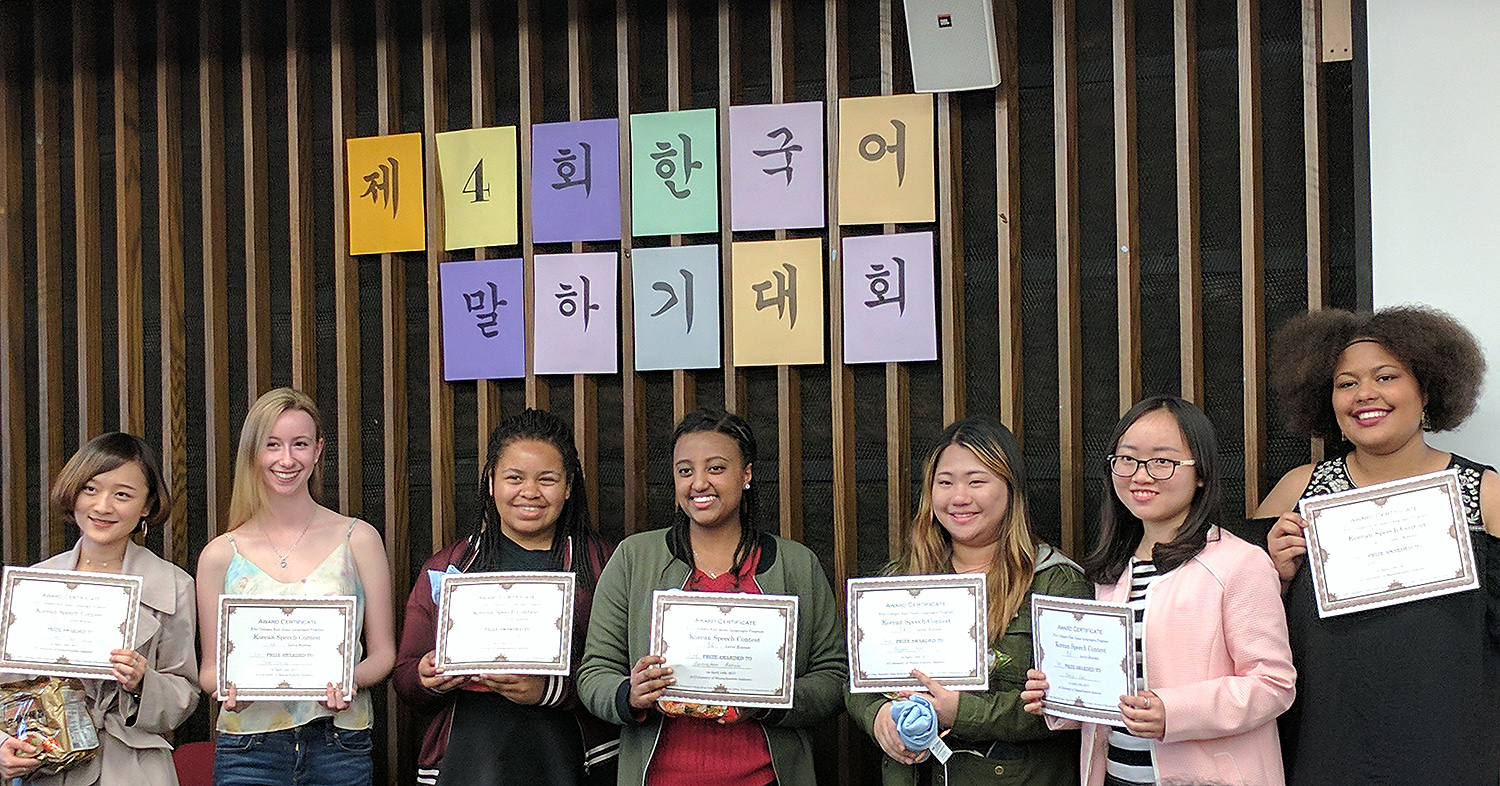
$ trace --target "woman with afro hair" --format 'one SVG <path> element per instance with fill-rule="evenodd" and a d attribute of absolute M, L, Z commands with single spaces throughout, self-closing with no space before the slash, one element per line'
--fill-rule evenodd
<path fill-rule="evenodd" d="M 1451 316 L 1428 307 L 1402 306 L 1364 314 L 1330 309 L 1294 317 L 1276 336 L 1270 356 L 1271 382 L 1290 430 L 1327 441 L 1326 460 L 1290 470 L 1264 500 L 1256 515 L 1277 518 L 1266 540 L 1283 585 L 1292 651 L 1298 674 L 1296 704 L 1282 719 L 1283 754 L 1291 786 L 1368 783 L 1494 786 L 1500 779 L 1500 538 L 1500 475 L 1492 468 L 1428 445 L 1424 434 L 1457 428 L 1475 407 L 1486 362 L 1473 336 Z M 1457 469 L 1481 583 L 1480 589 L 1328 618 L 1319 618 L 1306 559 L 1305 521 L 1295 512 L 1300 499 L 1446 470 Z"/>

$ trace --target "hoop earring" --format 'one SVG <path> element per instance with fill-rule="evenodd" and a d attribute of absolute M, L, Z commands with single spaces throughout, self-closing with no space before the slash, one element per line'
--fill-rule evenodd
<path fill-rule="evenodd" d="M 149 522 L 144 516 L 139 521 L 139 530 L 142 542 L 144 543 L 149 532 Z"/>
<path fill-rule="evenodd" d="M 1427 409 L 1424 407 L 1422 411 L 1421 423 L 1420 424 L 1421 428 L 1424 432 L 1428 432 L 1432 431 L 1432 423 Z"/>

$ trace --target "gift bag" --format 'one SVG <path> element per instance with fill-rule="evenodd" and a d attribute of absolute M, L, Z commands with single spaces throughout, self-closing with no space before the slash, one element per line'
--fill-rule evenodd
<path fill-rule="evenodd" d="M 51 775 L 93 758 L 98 752 L 99 738 L 90 713 L 83 683 L 77 678 L 38 677 L 33 679 L 0 685 L 0 730 L 11 736 L 21 738 L 38 750 L 37 757 L 44 763 L 38 770 L 39 774 Z"/>

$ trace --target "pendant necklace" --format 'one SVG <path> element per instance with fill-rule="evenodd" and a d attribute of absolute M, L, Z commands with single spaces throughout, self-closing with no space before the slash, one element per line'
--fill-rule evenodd
<path fill-rule="evenodd" d="M 263 523 L 260 526 L 263 535 L 278 558 L 280 567 L 284 569 L 287 568 L 287 559 L 299 544 L 310 528 L 311 518 L 309 518 L 302 531 L 294 542 L 285 553 L 280 552 L 270 537 Z"/>

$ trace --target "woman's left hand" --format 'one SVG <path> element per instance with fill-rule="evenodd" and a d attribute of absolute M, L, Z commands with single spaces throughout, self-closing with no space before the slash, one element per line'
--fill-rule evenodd
<path fill-rule="evenodd" d="M 919 670 L 914 670 L 910 673 L 925 689 L 924 695 L 931 703 L 936 711 L 939 724 L 943 728 L 950 728 L 954 725 L 958 708 L 960 696 L 958 692 L 948 689 L 938 681 L 929 677 Z M 907 698 L 912 695 L 918 695 L 913 692 L 901 692 L 901 698 Z"/>
<path fill-rule="evenodd" d="M 329 682 L 327 685 L 327 692 L 325 700 L 321 703 L 328 708 L 336 712 L 342 711 L 351 706 L 353 695 L 352 691 L 349 699 L 345 699 L 340 688 Z"/>
<path fill-rule="evenodd" d="M 127 649 L 113 649 L 110 654 L 110 661 L 113 667 L 111 671 L 122 687 L 129 693 L 138 694 L 145 673 L 148 667 L 145 657 L 133 650 Z"/>
<path fill-rule="evenodd" d="M 1121 695 L 1119 704 L 1127 730 L 1134 736 L 1147 739 L 1162 739 L 1165 731 L 1165 704 L 1153 691 L 1141 691 L 1135 696 Z"/>
<path fill-rule="evenodd" d="M 472 681 L 502 696 L 515 704 L 531 706 L 539 704 L 545 691 L 546 681 L 544 677 L 532 675 L 498 674 L 481 674 L 472 677 Z"/>

